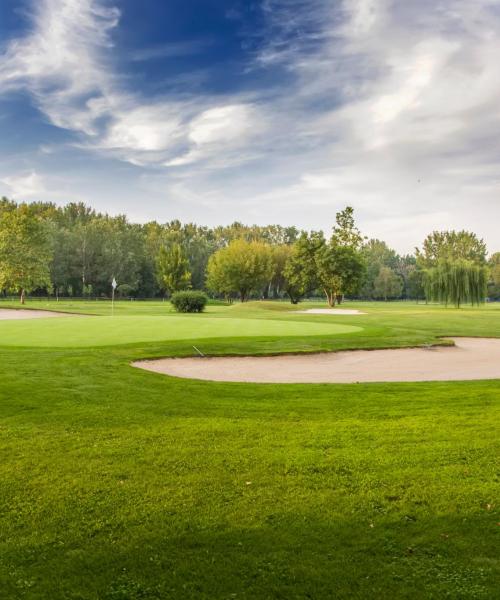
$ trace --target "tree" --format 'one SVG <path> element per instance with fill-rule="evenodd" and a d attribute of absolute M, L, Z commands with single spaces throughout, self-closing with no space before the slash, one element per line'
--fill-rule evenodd
<path fill-rule="evenodd" d="M 260 291 L 269 282 L 273 272 L 273 260 L 271 251 L 269 246 L 260 242 L 249 242 L 243 239 L 235 239 L 227 247 L 222 248 L 212 255 L 208 263 L 207 274 L 207 287 L 212 291 L 226 295 L 234 293 L 239 294 L 241 301 L 246 302 L 252 292 Z"/>
<path fill-rule="evenodd" d="M 336 224 L 333 228 L 332 236 L 329 242 L 321 244 L 316 250 L 314 257 L 318 285 L 325 293 L 329 306 L 335 306 L 336 302 L 341 302 L 345 294 L 355 293 L 359 288 L 365 269 L 365 264 L 360 250 L 363 237 L 355 225 L 352 207 L 347 207 L 336 214 Z"/>
<path fill-rule="evenodd" d="M 273 266 L 273 271 L 271 280 L 268 287 L 269 294 L 272 294 L 274 298 L 277 298 L 284 293 L 286 293 L 287 280 L 285 274 L 286 267 L 293 253 L 293 247 L 290 245 L 284 244 L 280 244 L 275 246 L 270 246 L 271 250 Z"/>
<path fill-rule="evenodd" d="M 333 237 L 338 245 L 351 248 L 355 250 L 359 250 L 363 242 L 364 238 L 359 230 L 355 225 L 354 214 L 354 209 L 348 205 L 343 211 L 336 213 L 336 224 L 333 228 Z"/>
<path fill-rule="evenodd" d="M 433 267 L 426 271 L 424 284 L 426 296 L 429 300 L 440 302 L 446 305 L 453 304 L 458 308 L 464 303 L 479 304 L 484 301 L 487 292 L 488 270 L 485 266 L 477 265 L 473 261 L 461 260 L 441 260 Z"/>
<path fill-rule="evenodd" d="M 403 287 L 403 281 L 393 270 L 386 266 L 381 266 L 378 274 L 374 281 L 374 298 L 382 298 L 387 301 L 390 298 L 399 298 L 401 295 Z"/>
<path fill-rule="evenodd" d="M 25 204 L 18 207 L 3 208 L 0 212 L 0 289 L 19 292 L 21 304 L 25 303 L 25 295 L 37 288 L 50 287 L 50 274 L 49 265 L 52 253 L 48 229 L 41 219 L 33 215 Z"/>
<path fill-rule="evenodd" d="M 422 250 L 416 249 L 417 262 L 421 267 L 428 268 L 436 265 L 438 261 L 444 261 L 457 260 L 470 261 L 475 264 L 482 265 L 486 264 L 486 258 L 487 250 L 484 241 L 477 238 L 476 234 L 464 230 L 459 232 L 451 231 L 433 232 L 424 240 Z"/>
<path fill-rule="evenodd" d="M 387 267 L 391 269 L 396 269 L 398 265 L 398 254 L 384 242 L 377 239 L 369 239 L 362 247 L 361 251 L 366 265 L 366 269 L 360 292 L 361 297 L 369 299 L 376 297 L 374 291 L 375 281 L 382 267 Z"/>
<path fill-rule="evenodd" d="M 360 252 L 356 251 L 353 247 L 336 244 L 334 240 L 334 242 L 324 246 L 318 253 L 316 259 L 317 271 L 319 283 L 325 294 L 330 307 L 334 307 L 339 300 L 346 294 L 355 293 L 361 282 L 362 277 L 364 273 L 365 265 Z"/>
<path fill-rule="evenodd" d="M 493 254 L 488 262 L 490 269 L 490 278 L 488 286 L 488 297 L 493 300 L 500 300 L 500 252 L 498 252 Z"/>
<path fill-rule="evenodd" d="M 158 279 L 162 288 L 171 294 L 177 291 L 188 289 L 191 284 L 191 274 L 189 270 L 189 263 L 179 243 L 173 243 L 166 247 L 164 245 L 160 248 L 157 260 L 157 271 Z"/>
<path fill-rule="evenodd" d="M 485 265 L 487 250 L 484 241 L 477 238 L 474 233 L 466 231 L 450 231 L 438 232 L 434 231 L 424 241 L 422 250 L 416 249 L 416 266 L 424 271 L 423 280 L 425 295 L 427 300 L 441 302 L 445 304 L 453 304 L 458 308 L 465 302 L 476 304 L 484 301 L 487 292 L 488 270 Z"/>

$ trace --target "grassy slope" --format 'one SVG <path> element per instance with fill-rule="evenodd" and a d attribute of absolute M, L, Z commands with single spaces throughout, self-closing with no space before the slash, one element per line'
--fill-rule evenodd
<path fill-rule="evenodd" d="M 490 382 L 332 386 L 221 384 L 178 380 L 129 368 L 128 361 L 143 356 L 191 353 L 191 340 L 91 349 L 0 348 L 0 598 L 99 599 L 180 598 L 494 598 L 499 587 L 498 526 L 500 383 Z M 285 314 L 286 305 L 256 305 L 217 309 L 222 316 L 361 324 L 364 330 L 355 336 L 209 339 L 200 340 L 203 349 L 214 353 L 290 351 L 376 345 L 405 345 L 445 335 L 500 335 L 500 311 L 494 308 L 460 311 L 393 304 L 367 307 L 369 315 L 351 318 Z M 141 315 L 163 307 L 143 304 Z"/>

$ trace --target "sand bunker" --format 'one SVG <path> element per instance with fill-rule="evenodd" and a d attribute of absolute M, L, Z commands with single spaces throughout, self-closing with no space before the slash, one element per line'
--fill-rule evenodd
<path fill-rule="evenodd" d="M 451 347 L 415 348 L 387 350 L 357 351 L 302 355 L 287 355 L 267 357 L 226 357 L 165 359 L 135 362 L 134 366 L 151 371 L 178 377 L 217 381 L 274 383 L 344 383 L 369 382 L 426 381 L 500 379 L 500 339 L 482 338 L 453 338 L 456 345 Z"/>
<path fill-rule="evenodd" d="M 50 311 L 40 310 L 18 309 L 0 309 L 0 320 L 7 320 L 30 319 L 41 318 L 62 317 L 75 316 L 75 314 Z"/>
<path fill-rule="evenodd" d="M 367 314 L 355 309 L 342 309 L 320 308 L 311 309 L 300 311 L 296 311 L 297 313 L 302 314 L 318 314 L 325 315 L 323 314 L 332 315 L 354 315 Z"/>

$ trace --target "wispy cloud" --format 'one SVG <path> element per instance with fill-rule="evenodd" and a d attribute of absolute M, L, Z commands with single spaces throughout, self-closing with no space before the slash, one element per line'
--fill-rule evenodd
<path fill-rule="evenodd" d="M 190 72 L 167 93 L 149 97 L 133 90 L 113 60 L 113 33 L 120 23 L 119 10 L 100 0 L 38 0 L 33 6 L 31 33 L 10 42 L 0 60 L 0 91 L 26 89 L 49 122 L 73 133 L 80 148 L 141 166 L 138 191 L 148 179 L 147 193 L 169 198 L 172 206 L 199 207 L 202 211 L 228 215 L 230 206 L 236 218 L 293 222 L 316 227 L 330 221 L 340 206 L 353 203 L 371 233 L 410 247 L 433 227 L 476 225 L 483 235 L 497 236 L 495 223 L 500 220 L 498 161 L 500 153 L 500 76 L 497 63 L 500 52 L 500 0 L 409 0 L 403 3 L 390 0 L 263 0 L 260 5 L 265 25 L 258 31 L 248 31 L 248 61 L 240 67 L 255 84 L 244 92 L 229 90 L 216 96 L 202 92 L 206 72 L 197 85 L 190 85 Z M 140 49 L 130 59 L 140 61 L 186 56 L 201 51 L 200 42 L 189 41 Z M 416 240 L 404 240 L 408 228 L 412 229 Z M 267 85 L 259 86 L 260 73 Z M 243 12 L 234 23 L 244 22 Z"/>
<path fill-rule="evenodd" d="M 165 165 L 210 159 L 210 155 L 203 150 L 208 148 L 208 140 L 198 140 L 199 132 L 211 130 L 210 149 L 219 153 L 230 148 L 232 139 L 241 146 L 243 135 L 251 130 L 247 122 L 255 112 L 251 105 L 239 104 L 240 115 L 245 115 L 245 125 L 228 124 L 227 114 L 235 111 L 233 99 L 222 100 L 206 96 L 178 99 L 174 97 L 160 97 L 152 101 L 127 90 L 111 58 L 112 32 L 118 25 L 120 14 L 117 8 L 106 8 L 100 0 L 41 0 L 34 5 L 32 17 L 32 30 L 26 37 L 13 40 L 0 58 L 0 85 L 3 93 L 26 88 L 30 92 L 37 106 L 52 124 L 78 134 L 78 146 L 108 154 L 137 165 Z M 199 50 L 205 42 L 174 44 L 148 49 L 136 54 L 135 59 L 140 60 L 166 55 L 175 56 Z"/>

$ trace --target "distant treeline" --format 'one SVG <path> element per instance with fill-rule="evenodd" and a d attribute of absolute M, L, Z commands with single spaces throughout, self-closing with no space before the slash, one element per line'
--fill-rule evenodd
<path fill-rule="evenodd" d="M 443 274 L 443 264 L 453 262 L 456 276 L 456 263 L 479 266 L 484 274 L 491 298 L 500 299 L 500 253 L 495 253 L 488 261 L 486 246 L 474 234 L 466 232 L 433 232 L 414 254 L 401 256 L 383 241 L 364 238 L 355 227 L 352 208 L 339 212 L 332 232 L 306 232 L 295 227 L 246 225 L 236 222 L 228 226 L 207 227 L 175 220 L 165 223 L 151 222 L 144 224 L 130 223 L 124 215 L 114 217 L 100 213 L 81 203 L 71 203 L 62 207 L 49 203 L 15 203 L 3 197 L 0 202 L 0 293 L 87 297 L 109 297 L 113 277 L 118 282 L 117 294 L 122 297 L 150 298 L 167 296 L 178 289 L 204 289 L 216 296 L 230 298 L 291 298 L 294 302 L 307 295 L 326 295 L 331 305 L 345 296 L 364 299 L 422 299 L 433 296 L 432 288 Z"/>

